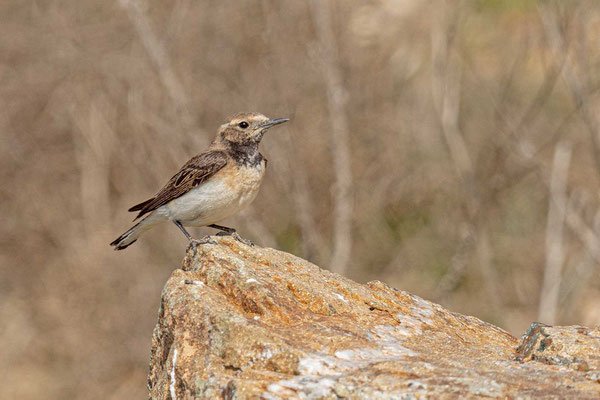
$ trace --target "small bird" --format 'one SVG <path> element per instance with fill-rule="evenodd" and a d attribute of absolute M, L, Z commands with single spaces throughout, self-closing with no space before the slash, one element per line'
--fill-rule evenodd
<path fill-rule="evenodd" d="M 219 229 L 221 234 L 227 234 L 244 243 L 252 245 L 252 243 L 240 237 L 235 229 L 215 224 L 245 208 L 256 198 L 268 162 L 259 151 L 259 145 L 264 134 L 270 127 L 289 121 L 287 118 L 270 119 L 259 113 L 241 113 L 232 117 L 230 121 L 221 126 L 215 139 L 208 148 L 188 161 L 154 197 L 132 207 L 128 211 L 139 212 L 134 220 L 146 216 L 130 229 L 111 243 L 115 250 L 125 249 L 139 238 L 141 234 L 158 224 L 167 221 L 172 221 L 185 235 L 192 245 L 215 242 L 208 236 L 196 241 L 187 231 L 184 226 L 206 226 Z"/>

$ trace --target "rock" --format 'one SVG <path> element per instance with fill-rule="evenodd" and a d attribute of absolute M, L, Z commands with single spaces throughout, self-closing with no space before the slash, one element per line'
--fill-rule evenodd
<path fill-rule="evenodd" d="M 327 271 L 292 255 L 271 249 L 249 247 L 227 237 L 217 238 L 219 245 L 201 245 L 196 256 L 189 250 L 182 269 L 175 270 L 163 290 L 158 322 L 154 332 L 148 385 L 153 399 L 213 398 L 236 399 L 262 398 L 269 399 L 306 398 L 310 399 L 363 398 L 403 399 L 407 398 L 510 397 L 600 398 L 599 331 L 588 328 L 532 326 L 521 342 L 501 329 L 475 318 L 451 312 L 438 305 L 375 281 L 363 285 Z"/>
<path fill-rule="evenodd" d="M 600 329 L 591 329 L 579 326 L 559 327 L 549 326 L 538 323 L 533 323 L 523 337 L 521 343 L 517 349 L 517 361 L 536 361 L 547 364 L 564 366 L 579 371 L 586 372 L 589 378 L 600 382 Z"/>

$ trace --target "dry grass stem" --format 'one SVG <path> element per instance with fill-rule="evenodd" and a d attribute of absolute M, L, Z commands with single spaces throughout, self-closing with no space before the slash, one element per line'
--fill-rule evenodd
<path fill-rule="evenodd" d="M 333 194 L 333 225 L 332 252 L 330 266 L 332 271 L 342 274 L 346 272 L 352 249 L 352 233 L 351 229 L 353 206 L 351 157 L 350 152 L 350 136 L 348 124 L 348 119 L 345 109 L 346 99 L 348 95 L 343 83 L 341 70 L 339 66 L 338 51 L 332 25 L 331 2 L 327 1 L 311 0 L 310 4 L 312 10 L 320 45 L 319 54 L 324 72 L 330 119 L 331 117 L 331 150 L 334 162 L 333 167 L 335 182 L 332 188 Z"/>
<path fill-rule="evenodd" d="M 539 315 L 538 319 L 542 322 L 549 324 L 555 324 L 561 283 L 561 275 L 565 257 L 563 245 L 563 230 L 567 206 L 567 186 L 568 174 L 572 151 L 570 143 L 562 141 L 558 143 L 555 150 L 550 181 L 550 190 L 548 214 L 546 229 L 546 260 L 540 298 Z"/>

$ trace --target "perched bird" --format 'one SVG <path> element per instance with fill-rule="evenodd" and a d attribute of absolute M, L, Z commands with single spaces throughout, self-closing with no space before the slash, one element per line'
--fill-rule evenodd
<path fill-rule="evenodd" d="M 213 243 L 207 235 L 199 241 L 193 239 L 183 226 L 206 226 L 218 229 L 224 233 L 232 235 L 238 240 L 251 245 L 249 241 L 242 239 L 233 228 L 224 227 L 216 224 L 248 206 L 256 198 L 268 162 L 259 151 L 259 144 L 265 132 L 271 127 L 289 121 L 285 118 L 270 119 L 260 113 L 242 113 L 236 115 L 220 127 L 217 136 L 208 148 L 188 161 L 154 197 L 132 207 L 128 211 L 139 211 L 135 219 L 144 218 L 122 235 L 110 244 L 116 250 L 124 249 L 136 241 L 141 234 L 158 224 L 167 221 L 172 221 L 185 235 L 193 246 L 202 243 Z"/>

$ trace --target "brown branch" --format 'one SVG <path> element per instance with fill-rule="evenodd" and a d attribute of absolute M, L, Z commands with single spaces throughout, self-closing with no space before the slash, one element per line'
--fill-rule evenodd
<path fill-rule="evenodd" d="M 287 192 L 291 194 L 290 199 L 296 211 L 293 215 L 299 227 L 301 236 L 301 249 L 303 257 L 319 264 L 325 263 L 328 256 L 327 244 L 315 221 L 314 204 L 308 179 L 306 165 L 299 153 L 299 145 L 291 131 L 279 136 L 281 144 L 285 147 L 281 153 L 288 154 L 285 158 L 281 157 L 278 163 L 282 170 L 280 176 L 289 178 L 280 180 L 281 184 L 285 186 Z M 284 73 L 285 67 L 276 55 L 285 54 L 288 44 L 284 35 L 278 35 L 282 22 L 275 11 L 271 9 L 272 5 L 264 0 L 260 3 L 264 10 L 265 31 L 270 33 L 266 36 L 272 51 L 265 55 L 266 64 L 276 73 L 273 80 L 274 84 L 273 90 L 281 94 L 279 101 L 283 102 L 286 109 L 294 109 L 288 105 L 287 99 L 294 97 L 293 89 L 289 84 L 289 77 Z M 288 129 L 284 125 L 283 130 Z"/>
<path fill-rule="evenodd" d="M 193 126 L 196 131 L 194 119 L 188 108 L 188 100 L 184 86 L 178 77 L 173 67 L 167 51 L 163 43 L 155 33 L 145 12 L 139 0 L 118 0 L 119 5 L 125 10 L 129 18 L 132 22 L 141 41 L 146 51 L 150 58 L 154 63 L 162 84 L 173 104 L 177 114 L 186 130 L 190 130 Z M 194 135 L 200 140 L 207 138 L 207 135 Z"/>
<path fill-rule="evenodd" d="M 561 273 L 565 257 L 563 246 L 563 230 L 567 205 L 567 187 L 568 173 L 572 151 L 571 143 L 563 142 L 556 144 L 550 181 L 550 188 L 549 205 L 546 232 L 546 261 L 543 281 L 540 296 L 538 319 L 546 324 L 555 324 L 561 279 Z"/>
<path fill-rule="evenodd" d="M 588 93 L 586 92 L 582 83 L 580 77 L 568 56 L 568 48 L 565 43 L 564 38 L 560 30 L 557 22 L 555 13 L 549 5 L 541 5 L 539 11 L 545 33 L 553 53 L 555 59 L 558 64 L 562 64 L 561 72 L 577 108 L 579 111 L 581 118 L 589 133 L 592 145 L 592 151 L 597 171 L 600 172 L 600 133 L 598 127 L 598 123 L 589 105 Z"/>
<path fill-rule="evenodd" d="M 320 45 L 320 58 L 324 72 L 327 92 L 329 112 L 331 121 L 331 142 L 334 165 L 335 183 L 333 189 L 334 203 L 333 222 L 333 250 L 330 265 L 332 271 L 342 274 L 346 272 L 351 253 L 352 245 L 351 218 L 353 210 L 351 162 L 350 161 L 350 137 L 345 108 L 347 93 L 342 81 L 342 75 L 338 59 L 336 42 L 331 22 L 332 16 L 329 2 L 325 0 L 312 0 L 310 3 Z"/>
<path fill-rule="evenodd" d="M 475 253 L 491 303 L 496 310 L 500 309 L 501 299 L 497 285 L 498 280 L 492 264 L 492 250 L 485 220 L 481 215 L 482 195 L 476 185 L 473 163 L 466 142 L 459 126 L 461 77 L 462 73 L 460 63 L 452 62 L 451 51 L 455 27 L 458 14 L 447 15 L 451 11 L 446 8 L 440 11 L 442 15 L 436 29 L 432 33 L 432 93 L 435 107 L 440 123 L 441 132 L 458 177 L 465 193 L 465 202 L 464 207 L 467 212 L 467 221 L 464 229 L 466 233 L 452 260 L 450 269 L 438 285 L 438 298 L 442 298 L 455 288 L 466 272 L 469 258 Z"/>

